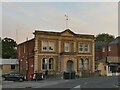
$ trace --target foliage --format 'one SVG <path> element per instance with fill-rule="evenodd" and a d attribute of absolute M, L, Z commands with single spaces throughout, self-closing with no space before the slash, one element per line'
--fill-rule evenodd
<path fill-rule="evenodd" d="M 12 40 L 14 39 L 9 38 L 5 37 L 7 38 L 2 39 L 2 58 L 8 58 L 6 59 L 12 58 L 16 58 L 17 56 L 17 50 L 16 49 L 17 45 L 16 41 Z"/>
<path fill-rule="evenodd" d="M 116 38 L 112 35 L 103 33 L 102 34 L 98 34 L 95 39 L 96 43 L 98 41 L 104 42 L 108 42 L 108 43 L 114 40 Z"/>
<path fill-rule="evenodd" d="M 0 58 L 2 58 L 2 42 L 1 44 L 2 41 L 0 36 Z"/>

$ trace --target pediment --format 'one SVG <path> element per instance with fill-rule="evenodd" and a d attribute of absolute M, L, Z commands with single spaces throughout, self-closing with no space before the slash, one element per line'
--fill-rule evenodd
<path fill-rule="evenodd" d="M 62 32 L 61 31 L 61 36 L 74 36 L 75 34 L 75 33 L 68 29 L 66 30 Z"/>

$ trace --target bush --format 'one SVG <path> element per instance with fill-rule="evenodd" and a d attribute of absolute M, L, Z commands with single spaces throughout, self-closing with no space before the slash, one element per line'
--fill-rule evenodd
<path fill-rule="evenodd" d="M 79 75 L 75 75 L 76 78 L 80 78 L 80 76 Z"/>

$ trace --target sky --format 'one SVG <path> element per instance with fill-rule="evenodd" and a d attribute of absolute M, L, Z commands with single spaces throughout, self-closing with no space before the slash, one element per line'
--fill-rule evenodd
<path fill-rule="evenodd" d="M 66 29 L 66 21 L 65 14 L 68 15 L 68 27 L 69 29 L 77 34 L 91 34 L 96 36 L 98 34 L 102 33 L 106 33 L 114 35 L 116 38 L 118 35 L 118 2 L 7 2 L 7 0 L 3 2 L 2 3 L 2 15 L 1 14 L 2 18 L 2 38 L 7 37 L 9 37 L 17 41 L 17 43 L 21 43 L 25 41 L 27 37 L 29 39 L 30 39 L 34 37 L 33 33 L 36 29 L 38 30 L 47 31 L 51 31 L 60 32 Z"/>

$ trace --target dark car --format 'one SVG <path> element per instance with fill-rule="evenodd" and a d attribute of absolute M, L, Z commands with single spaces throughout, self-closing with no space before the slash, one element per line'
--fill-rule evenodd
<path fill-rule="evenodd" d="M 11 81 L 24 81 L 25 80 L 23 75 L 20 73 L 8 73 L 10 74 L 5 74 L 1 76 L 6 80 Z"/>

